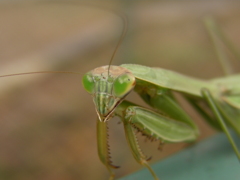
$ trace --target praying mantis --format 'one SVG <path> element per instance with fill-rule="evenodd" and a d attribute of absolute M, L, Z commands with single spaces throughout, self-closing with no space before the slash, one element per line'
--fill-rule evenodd
<path fill-rule="evenodd" d="M 158 140 L 162 143 L 192 142 L 196 140 L 199 134 L 198 128 L 185 111 L 181 107 L 173 96 L 172 92 L 176 91 L 181 93 L 204 118 L 210 124 L 217 129 L 224 132 L 228 138 L 239 160 L 240 160 L 240 153 L 228 130 L 228 126 L 235 130 L 240 135 L 240 100 L 239 96 L 240 80 L 240 75 L 235 75 L 224 78 L 219 78 L 207 81 L 196 79 L 167 70 L 159 68 L 155 68 L 134 64 L 125 64 L 118 66 L 114 66 L 110 64 L 106 66 L 99 67 L 85 74 L 82 81 L 86 91 L 92 96 L 98 118 L 97 121 L 97 132 L 98 154 L 101 161 L 106 167 L 110 173 L 110 180 L 114 179 L 114 172 L 111 170 L 119 167 L 114 165 L 113 166 L 110 156 L 108 141 L 108 129 L 107 122 L 114 116 L 119 116 L 123 124 L 127 141 L 133 156 L 138 163 L 146 167 L 152 175 L 155 180 L 159 179 L 148 164 L 149 158 L 143 154 L 138 144 L 135 129 L 143 135 L 152 140 Z M 145 108 L 134 103 L 125 100 L 126 96 L 134 90 L 152 109 Z M 207 19 L 206 23 L 209 27 L 213 26 L 213 22 Z M 217 41 L 212 33 L 210 29 L 214 44 Z M 222 53 L 220 47 L 216 47 L 217 51 Z M 224 57 L 221 62 L 226 65 Z M 222 54 L 219 54 L 220 58 L 222 58 Z M 204 107 L 199 104 L 204 103 Z M 209 109 L 212 114 L 209 114 Z"/>
<path fill-rule="evenodd" d="M 109 66 L 101 67 L 96 69 L 84 76 L 84 85 L 88 92 L 93 93 L 90 86 L 98 87 L 102 90 L 108 92 L 107 89 L 96 84 L 106 84 L 106 82 L 98 83 L 98 79 L 106 80 L 113 84 L 116 80 L 113 78 L 118 78 L 121 73 L 122 77 L 116 81 L 118 81 L 115 94 L 121 102 L 114 102 L 111 100 L 99 103 L 99 99 L 104 99 L 104 96 L 95 96 L 95 102 L 98 115 L 98 142 L 100 159 L 109 170 L 111 174 L 110 179 L 114 179 L 114 175 L 111 169 L 116 167 L 109 164 L 108 153 L 106 148 L 107 142 L 106 136 L 107 122 L 114 115 L 121 117 L 126 131 L 128 142 L 132 150 L 133 155 L 137 161 L 145 165 L 150 171 L 155 179 L 158 179 L 147 163 L 147 158 L 140 152 L 135 139 L 133 129 L 130 125 L 132 125 L 138 130 L 151 139 L 159 139 L 161 143 L 176 142 L 190 142 L 195 141 L 198 135 L 198 131 L 196 126 L 188 115 L 183 111 L 174 98 L 170 91 L 177 91 L 181 93 L 215 128 L 222 129 L 219 125 L 217 116 L 213 116 L 205 112 L 205 107 L 201 107 L 198 103 L 203 103 L 211 109 L 214 113 L 227 109 L 227 113 L 234 114 L 238 112 L 238 104 L 235 100 L 238 88 L 238 81 L 239 77 L 235 76 L 227 78 L 218 79 L 207 82 L 190 78 L 168 70 L 151 68 L 139 65 L 122 65 L 119 67 L 111 65 L 109 70 Z M 122 100 L 126 95 L 132 89 L 139 93 L 144 100 L 155 109 L 148 110 L 128 101 Z M 234 120 L 224 120 L 229 123 L 229 126 L 239 132 L 239 123 Z M 110 105 L 115 108 L 115 112 L 110 109 L 111 113 L 104 112 L 106 107 L 101 107 L 107 103 L 105 102 L 114 103 Z M 156 122 L 156 124 L 148 124 L 142 120 L 134 117 L 137 113 L 137 117 L 146 116 L 150 117 L 149 123 Z M 158 132 L 165 122 L 165 127 L 163 133 Z M 156 104 L 157 99 L 153 97 L 161 98 L 161 104 Z M 118 86 L 123 80 L 123 89 Z M 233 90 L 227 89 L 235 85 Z M 147 80 L 148 71 L 151 75 Z M 90 80 L 94 75 L 95 81 Z M 143 123 L 147 124 L 143 127 L 141 124 Z M 159 80 L 162 84 L 159 87 Z M 194 85 L 190 87 L 186 85 Z M 160 115 L 158 111 L 162 111 Z M 155 119 L 160 121 L 153 121 Z M 144 129 L 145 126 L 149 128 Z"/>
<path fill-rule="evenodd" d="M 111 164 L 109 154 L 107 136 L 107 122 L 114 116 L 119 116 L 123 123 L 126 137 L 132 153 L 137 162 L 147 167 L 151 173 L 155 180 L 159 179 L 148 164 L 148 158 L 142 153 L 137 141 L 134 129 L 139 131 L 150 139 L 158 140 L 166 143 L 191 142 L 196 140 L 199 133 L 197 127 L 188 115 L 179 105 L 172 95 L 171 91 L 177 91 L 182 93 L 189 101 L 205 118 L 208 122 L 216 128 L 225 132 L 239 160 L 240 158 L 240 153 L 231 137 L 227 128 L 227 125 L 234 129 L 240 135 L 240 107 L 238 93 L 240 86 L 240 76 L 238 75 L 206 81 L 197 80 L 171 71 L 158 68 L 152 68 L 144 66 L 132 64 L 125 64 L 118 66 L 105 66 L 97 68 L 87 73 L 83 78 L 83 84 L 85 89 L 92 95 L 98 117 L 97 128 L 98 152 L 100 159 L 110 172 L 110 179 L 114 179 L 114 174 L 111 169 L 118 167 Z M 148 109 L 123 99 L 134 89 L 143 100 L 155 110 Z M 203 102 L 209 107 L 200 107 L 199 101 Z M 211 110 L 214 115 L 213 117 L 208 114 L 206 108 Z M 155 111 L 163 112 L 162 114 Z"/>

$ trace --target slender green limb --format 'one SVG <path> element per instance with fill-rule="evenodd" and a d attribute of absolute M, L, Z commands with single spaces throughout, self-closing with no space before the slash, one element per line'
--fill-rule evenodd
<path fill-rule="evenodd" d="M 184 96 L 186 100 L 190 103 L 201 116 L 213 127 L 220 131 L 222 130 L 221 127 L 215 118 L 210 116 L 203 107 L 202 107 L 198 104 L 197 100 L 194 100 L 189 97 L 185 96 Z"/>
<path fill-rule="evenodd" d="M 149 164 L 145 161 L 144 163 L 143 161 L 143 164 L 146 168 L 147 166 L 147 168 L 150 172 L 152 176 L 153 176 L 155 180 L 159 180 L 155 173 Z"/>
<path fill-rule="evenodd" d="M 120 117 L 122 119 L 124 127 L 126 137 L 128 144 L 135 159 L 138 163 L 145 166 L 150 172 L 154 178 L 155 180 L 159 180 L 157 176 L 153 170 L 152 170 L 151 166 L 147 163 L 148 159 L 142 152 L 140 148 L 133 128 L 133 124 L 130 123 L 129 119 L 126 119 L 126 109 L 127 109 L 132 106 L 136 106 L 137 105 L 128 101 L 123 101 L 116 109 L 116 115 Z"/>
<path fill-rule="evenodd" d="M 119 106 L 116 111 L 116 115 L 120 116 L 122 119 L 136 128 L 145 135 L 151 139 L 161 140 L 162 141 L 168 143 L 186 142 L 190 142 L 194 141 L 198 137 L 197 134 L 197 130 L 194 128 L 189 124 L 188 123 L 176 120 L 168 116 L 160 114 L 151 110 L 135 105 L 128 105 L 131 104 L 127 101 L 123 101 Z"/>
<path fill-rule="evenodd" d="M 201 91 L 203 96 L 206 100 L 208 103 L 210 107 L 213 111 L 218 121 L 221 126 L 222 130 L 224 131 L 232 146 L 240 162 L 240 154 L 236 144 L 235 143 L 227 127 L 226 123 L 225 123 L 223 118 L 219 110 L 218 111 L 217 103 L 216 103 L 208 89 L 204 88 Z"/>
<path fill-rule="evenodd" d="M 229 127 L 230 126 L 232 129 L 236 130 L 234 131 L 240 135 L 240 110 L 235 108 L 234 108 L 228 104 L 224 102 L 219 104 L 218 103 L 218 108 L 225 120 L 225 121 Z"/>
<path fill-rule="evenodd" d="M 195 130 L 195 132 L 196 138 L 199 134 L 198 128 L 197 126 L 187 113 L 183 110 L 176 100 L 172 94 L 170 90 L 151 85 L 146 83 L 146 86 L 137 85 L 135 88 L 136 92 L 140 95 L 142 99 L 152 107 L 157 110 L 165 114 L 172 119 L 187 124 Z"/>
<path fill-rule="evenodd" d="M 169 91 L 167 94 L 159 95 L 153 98 L 152 99 L 151 101 L 153 106 L 157 109 L 161 110 L 165 113 L 170 117 L 176 120 L 180 121 L 189 125 L 194 129 L 195 129 L 196 135 L 197 137 L 199 134 L 198 127 L 190 117 L 182 108 L 177 102 L 173 96 L 172 96 Z"/>
<path fill-rule="evenodd" d="M 218 35 L 224 43 L 226 46 L 230 51 L 235 58 L 235 59 L 240 60 L 240 54 L 238 48 L 236 48 L 234 44 L 233 45 L 232 41 L 229 40 L 219 28 L 218 29 Z"/>
<path fill-rule="evenodd" d="M 219 36 L 219 32 L 217 27 L 212 17 L 207 17 L 204 22 L 208 32 L 210 36 L 215 49 L 217 55 L 221 65 L 223 69 L 225 74 L 228 75 L 229 75 L 233 74 L 233 70 L 231 66 L 225 50 L 220 42 Z"/>
<path fill-rule="evenodd" d="M 178 121 L 168 116 L 163 115 L 143 107 L 137 106 L 137 105 L 127 101 L 123 101 L 115 110 L 115 114 L 121 118 L 123 122 L 127 141 L 133 155 L 136 161 L 140 164 L 145 166 L 151 173 L 155 180 L 158 180 L 157 176 L 147 162 L 149 158 L 146 157 L 142 152 L 140 148 L 134 131 L 135 129 L 151 140 L 160 140 L 160 142 L 172 143 L 181 142 L 189 142 L 194 141 L 197 137 L 198 132 L 195 128 L 192 123 L 190 123 L 186 120 Z M 176 116 L 182 114 L 177 114 L 180 112 L 177 112 Z"/>
<path fill-rule="evenodd" d="M 154 178 L 154 180 L 159 180 L 155 173 L 147 162 L 147 158 L 142 152 L 138 144 L 137 138 L 134 132 L 134 130 L 130 123 L 128 121 L 124 120 L 123 119 L 124 124 L 124 128 L 126 136 L 127 141 L 130 147 L 132 153 L 135 159 L 139 164 L 143 165 L 148 168 L 148 169 Z"/>
<path fill-rule="evenodd" d="M 233 56 L 238 60 L 240 60 L 240 54 L 238 48 L 236 48 L 236 47 L 222 31 L 217 25 L 214 21 L 212 17 L 208 17 L 204 19 L 207 19 L 205 20 L 211 22 L 211 25 L 215 28 L 212 28 L 212 31 L 214 31 L 214 34 L 217 35 L 217 36 L 224 44 L 227 49 L 229 49 Z"/>
<path fill-rule="evenodd" d="M 97 136 L 98 154 L 101 161 L 107 168 L 110 174 L 109 180 L 113 180 L 115 176 L 114 171 L 113 173 L 112 168 L 118 168 L 118 167 L 111 164 L 112 163 L 110 159 L 110 155 L 108 141 L 108 137 L 107 130 L 108 132 L 107 122 L 105 122 L 99 121 L 97 118 Z"/>

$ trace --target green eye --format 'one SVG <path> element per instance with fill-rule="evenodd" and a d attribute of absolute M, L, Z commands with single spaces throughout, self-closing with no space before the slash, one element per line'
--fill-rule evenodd
<path fill-rule="evenodd" d="M 135 77 L 133 75 L 129 74 L 125 74 L 121 76 L 116 79 L 113 85 L 113 91 L 116 96 L 121 97 L 125 95 L 134 87 L 135 83 Z"/>
<path fill-rule="evenodd" d="M 95 84 L 93 79 L 91 75 L 87 73 L 87 74 L 84 75 L 82 81 L 82 83 L 85 89 L 88 93 L 93 93 L 94 88 L 94 84 Z"/>

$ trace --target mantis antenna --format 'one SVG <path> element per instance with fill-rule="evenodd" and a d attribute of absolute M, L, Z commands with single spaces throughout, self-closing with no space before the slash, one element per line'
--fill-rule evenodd
<path fill-rule="evenodd" d="M 121 35 L 116 46 L 114 50 L 111 58 L 109 63 L 108 72 L 108 76 L 109 74 L 110 67 L 117 51 L 119 47 L 122 42 L 122 41 L 126 34 L 128 28 L 128 24 L 126 15 L 120 11 L 115 10 L 110 8 L 99 5 L 89 3 L 79 2 L 72 2 L 58 1 L 58 2 L 76 5 L 82 4 L 80 5 L 88 6 L 105 10 L 114 14 L 121 18 L 123 23 L 123 27 Z M 33 72 L 17 73 L 13 74 L 1 75 L 0 78 L 3 77 L 7 77 L 21 75 L 36 74 L 53 73 L 58 73 L 75 74 L 82 74 L 78 72 L 62 71 L 35 71 L 37 72 Z M 57 2 L 51 1 L 55 3 Z M 43 2 L 38 2 L 41 3 Z"/>
<path fill-rule="evenodd" d="M 70 72 L 66 71 L 39 71 L 37 72 L 33 72 L 19 73 L 13 74 L 1 75 L 0 78 L 3 77 L 7 77 L 21 75 L 34 74 L 38 74 L 53 73 L 59 73 L 74 74 L 82 74 L 78 72 L 72 72 L 68 71 Z"/>
<path fill-rule="evenodd" d="M 128 28 L 128 24 L 127 20 L 126 15 L 119 11 L 112 11 L 112 12 L 120 17 L 121 17 L 121 18 L 123 22 L 123 27 L 121 35 L 116 47 L 115 48 L 115 49 L 110 60 L 108 68 L 108 76 L 109 74 L 110 67 L 117 51 L 123 40 L 126 34 Z"/>

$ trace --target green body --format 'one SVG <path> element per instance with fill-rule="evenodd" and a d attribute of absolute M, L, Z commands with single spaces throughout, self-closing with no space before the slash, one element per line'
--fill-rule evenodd
<path fill-rule="evenodd" d="M 83 79 L 83 84 L 85 88 L 93 97 L 99 119 L 97 125 L 97 137 L 99 157 L 102 162 L 111 173 L 110 179 L 114 179 L 114 174 L 111 169 L 118 167 L 113 165 L 110 159 L 108 142 L 107 137 L 107 121 L 111 119 L 115 115 L 120 117 L 123 123 L 127 140 L 132 153 L 137 162 L 147 167 L 152 174 L 154 179 L 158 179 L 152 169 L 147 163 L 148 159 L 142 152 L 138 144 L 135 134 L 135 129 L 152 140 L 158 140 L 162 143 L 192 142 L 196 140 L 199 134 L 198 128 L 187 113 L 181 107 L 174 97 L 173 91 L 180 92 L 212 126 L 219 130 L 224 131 L 228 137 L 239 159 L 240 157 L 239 152 L 234 142 L 228 132 L 227 127 L 230 127 L 240 134 L 240 103 L 239 101 L 240 75 L 237 75 L 225 78 L 214 79 L 209 81 L 205 81 L 188 77 L 168 70 L 157 68 L 152 68 L 144 66 L 131 64 L 124 64 L 120 66 L 111 66 L 108 72 L 108 66 L 99 67 L 86 74 Z M 152 107 L 152 109 L 144 108 L 134 103 L 124 100 L 125 98 L 133 89 L 144 101 Z M 210 109 L 213 113 L 208 113 Z M 200 104 L 206 104 L 202 107 Z"/>
<path fill-rule="evenodd" d="M 87 73 L 83 78 L 83 85 L 88 92 L 92 95 L 98 116 L 97 127 L 97 131 L 98 153 L 101 161 L 107 168 L 111 174 L 110 180 L 114 178 L 114 174 L 112 169 L 117 167 L 112 164 L 109 154 L 107 123 L 113 116 L 120 116 L 125 130 L 126 138 L 132 153 L 137 162 L 147 167 L 155 180 L 159 179 L 148 164 L 149 159 L 142 153 L 135 135 L 135 131 L 139 131 L 151 140 L 156 140 L 160 141 L 160 145 L 164 143 L 191 142 L 196 140 L 199 134 L 199 131 L 196 125 L 189 115 L 185 112 L 175 98 L 173 92 L 175 91 L 180 93 L 199 113 L 210 125 L 220 131 L 224 132 L 228 138 L 239 160 L 240 160 L 240 153 L 233 139 L 229 133 L 228 127 L 234 130 L 240 135 L 240 75 L 235 75 L 209 80 L 202 80 L 189 77 L 172 71 L 159 68 L 154 68 L 133 64 L 124 64 L 120 66 L 103 66 L 95 69 Z M 228 76 L 231 71 L 228 65 L 228 60 L 225 55 L 224 50 L 218 43 L 217 39 L 222 41 L 227 45 L 224 35 L 218 32 L 213 20 L 209 18 L 205 21 L 207 29 L 215 47 L 220 63 Z M 144 108 L 134 103 L 125 100 L 125 98 L 133 89 L 152 109 Z M 238 54 L 234 51 L 230 50 L 237 58 Z"/>

